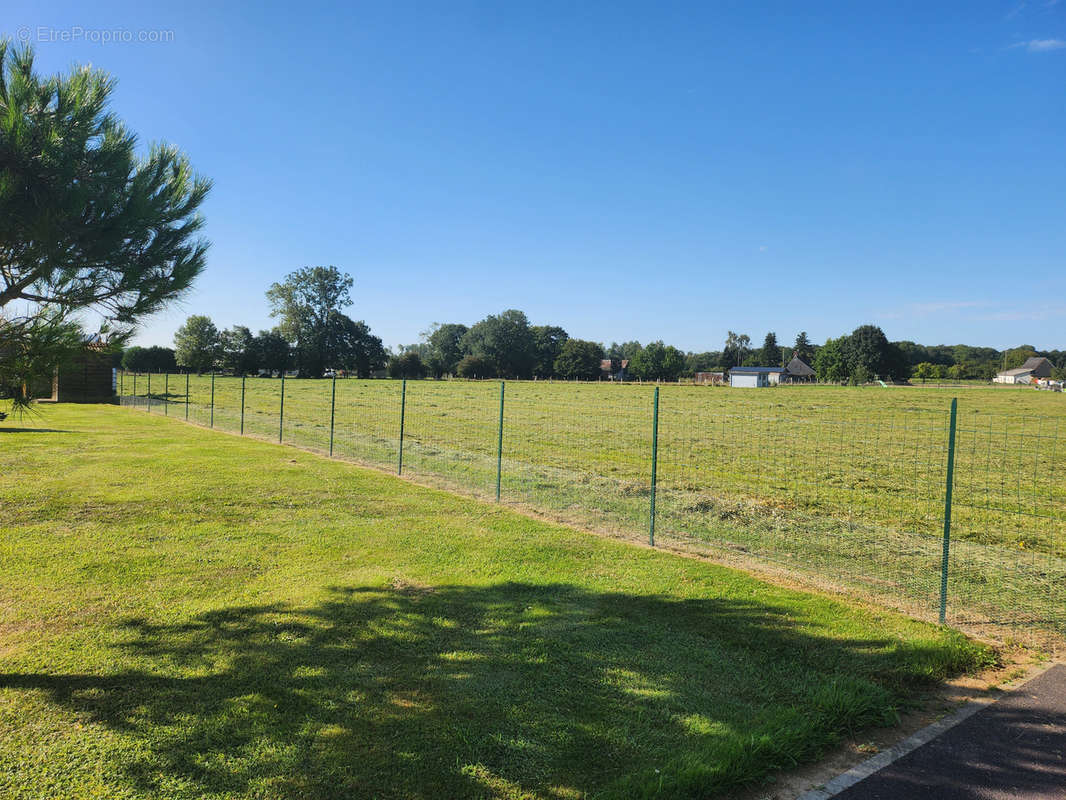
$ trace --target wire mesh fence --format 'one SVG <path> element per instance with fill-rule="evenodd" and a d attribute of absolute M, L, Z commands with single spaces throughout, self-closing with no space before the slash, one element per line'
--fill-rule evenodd
<path fill-rule="evenodd" d="M 747 393 L 699 387 L 527 382 L 310 380 L 121 373 L 119 379 L 121 405 L 397 472 L 484 499 L 493 499 L 584 527 L 776 573 L 787 579 L 835 589 L 999 640 L 1015 640 L 1059 651 L 1066 636 L 1066 498 L 1065 413 L 1060 417 L 985 412 L 936 398 L 926 403 L 885 404 L 869 393 L 842 401 L 775 391 Z"/>

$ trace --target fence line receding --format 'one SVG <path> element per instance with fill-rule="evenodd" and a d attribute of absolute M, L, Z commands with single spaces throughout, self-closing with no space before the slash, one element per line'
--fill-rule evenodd
<path fill-rule="evenodd" d="M 1063 417 L 981 412 L 950 401 L 880 407 L 869 391 L 850 403 L 820 402 L 819 396 L 768 390 L 755 394 L 696 387 L 477 381 L 286 380 L 219 376 L 122 374 L 119 381 L 121 404 L 155 414 L 179 414 L 191 422 L 395 471 L 474 496 L 524 507 L 588 528 L 751 566 L 878 601 L 920 617 L 941 621 L 997 639 L 1015 639 L 1057 648 L 1066 635 L 1066 460 Z"/>

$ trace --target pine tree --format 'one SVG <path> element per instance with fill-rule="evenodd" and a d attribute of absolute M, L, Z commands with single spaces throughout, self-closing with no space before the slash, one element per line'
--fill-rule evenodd
<path fill-rule="evenodd" d="M 135 156 L 136 138 L 107 107 L 115 82 L 106 72 L 78 67 L 69 74 L 44 77 L 34 72 L 34 52 L 0 40 L 0 353 L 0 396 L 9 396 L 20 406 L 28 402 L 21 387 L 53 369 L 81 340 L 72 318 L 80 312 L 92 309 L 109 321 L 113 340 L 128 334 L 136 320 L 154 312 L 185 292 L 204 268 L 208 243 L 197 236 L 204 223 L 198 211 L 210 188 L 210 182 L 194 174 L 185 156 L 170 146 L 154 146 L 143 160 Z M 9 303 L 18 303 L 19 316 L 2 313 Z"/>
<path fill-rule="evenodd" d="M 771 331 L 766 334 L 763 345 L 759 354 L 759 359 L 762 366 L 780 366 L 781 351 L 776 338 L 776 334 Z"/>
<path fill-rule="evenodd" d="M 801 331 L 796 337 L 793 349 L 794 355 L 810 366 L 812 364 L 814 356 L 814 349 L 807 335 L 806 331 Z"/>

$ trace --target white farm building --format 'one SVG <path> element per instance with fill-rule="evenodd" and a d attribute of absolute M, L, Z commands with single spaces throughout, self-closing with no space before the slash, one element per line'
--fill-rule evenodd
<path fill-rule="evenodd" d="M 1028 384 L 1033 383 L 1034 379 L 1050 377 L 1052 366 L 1048 358 L 1038 357 L 1028 358 L 1021 367 L 1000 372 L 992 380 L 997 383 L 1016 384 Z"/>
<path fill-rule="evenodd" d="M 729 383 L 730 387 L 754 388 L 787 383 L 805 383 L 812 382 L 815 377 L 815 371 L 798 357 L 794 356 L 787 366 L 781 367 L 734 367 L 729 372 Z"/>
<path fill-rule="evenodd" d="M 729 370 L 729 383 L 730 387 L 751 388 L 763 387 L 779 383 L 781 375 L 784 371 L 784 367 L 735 367 Z"/>

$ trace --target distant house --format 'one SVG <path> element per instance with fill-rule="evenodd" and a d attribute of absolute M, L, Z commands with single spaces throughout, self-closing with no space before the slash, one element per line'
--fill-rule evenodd
<path fill-rule="evenodd" d="M 730 387 L 749 388 L 763 387 L 779 383 L 785 368 L 781 367 L 735 367 L 729 370 L 729 383 Z"/>
<path fill-rule="evenodd" d="M 814 370 L 807 364 L 795 355 L 787 365 L 780 377 L 780 383 L 805 383 L 814 382 L 816 375 Z"/>
<path fill-rule="evenodd" d="M 611 380 L 624 381 L 628 379 L 628 371 L 629 359 L 624 359 L 619 362 L 620 368 L 614 372 L 614 361 L 611 359 L 601 359 L 601 369 L 602 377 Z"/>
<path fill-rule="evenodd" d="M 1000 372 L 993 378 L 993 382 L 1008 384 L 1030 384 L 1036 379 L 1050 377 L 1052 368 L 1051 362 L 1047 358 L 1041 357 L 1033 357 L 1026 360 L 1021 367 Z"/>

